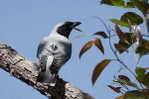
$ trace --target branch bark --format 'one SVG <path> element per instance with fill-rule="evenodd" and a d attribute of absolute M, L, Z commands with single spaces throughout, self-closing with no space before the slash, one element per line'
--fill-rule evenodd
<path fill-rule="evenodd" d="M 13 49 L 9 46 L 5 44 L 0 44 L 0 68 L 1 68 L 6 71 L 13 75 L 15 77 L 19 79 L 27 84 L 31 86 L 41 93 L 42 94 L 46 96 L 50 99 L 94 99 L 93 97 L 77 88 L 68 82 L 67 82 L 60 78 L 58 78 L 56 85 L 54 87 L 42 84 L 42 83 L 36 81 L 38 76 L 39 72 L 36 67 L 38 67 L 30 61 L 25 58 L 19 54 L 16 50 Z"/>

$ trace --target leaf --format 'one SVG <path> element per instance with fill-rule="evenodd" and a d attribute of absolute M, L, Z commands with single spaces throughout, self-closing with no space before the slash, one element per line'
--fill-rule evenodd
<path fill-rule="evenodd" d="M 116 82 L 118 82 L 118 83 L 127 85 L 138 89 L 138 88 L 137 84 L 131 81 L 127 76 L 123 75 L 118 75 L 118 78 Z"/>
<path fill-rule="evenodd" d="M 146 71 L 145 70 L 145 69 L 140 67 L 136 67 L 135 71 L 138 77 L 139 76 L 144 76 Z"/>
<path fill-rule="evenodd" d="M 119 75 L 118 78 L 122 80 L 129 81 L 131 80 L 126 76 L 124 75 Z"/>
<path fill-rule="evenodd" d="M 122 32 L 122 31 L 118 25 L 116 23 L 115 28 L 115 30 L 117 34 L 117 35 L 119 38 L 119 39 L 123 41 L 125 37 L 124 32 Z"/>
<path fill-rule="evenodd" d="M 114 81 L 119 83 L 122 84 L 127 85 L 135 88 L 138 89 L 138 88 L 137 84 L 129 80 L 130 81 L 123 79 L 119 79 L 118 77 L 117 81 Z"/>
<path fill-rule="evenodd" d="M 99 64 L 97 64 L 93 71 L 92 78 L 92 84 L 94 85 L 97 79 L 101 73 L 105 68 L 111 61 L 110 59 L 106 59 L 102 60 Z"/>
<path fill-rule="evenodd" d="M 112 89 L 114 91 L 118 93 L 122 92 L 120 91 L 121 87 L 116 87 L 109 85 L 107 86 Z"/>
<path fill-rule="evenodd" d="M 124 99 L 149 99 L 149 94 L 143 91 L 135 90 L 133 91 L 129 91 L 124 94 Z"/>
<path fill-rule="evenodd" d="M 112 5 L 112 4 L 111 0 L 101 0 L 101 2 L 99 3 L 103 4 Z"/>
<path fill-rule="evenodd" d="M 140 55 L 141 56 L 143 56 L 149 53 L 149 40 L 141 39 L 139 43 L 139 45 L 136 50 L 136 53 Z"/>
<path fill-rule="evenodd" d="M 114 44 L 115 48 L 117 49 L 120 54 L 127 50 L 128 48 L 119 43 L 118 44 Z"/>
<path fill-rule="evenodd" d="M 82 55 L 93 46 L 94 42 L 95 41 L 90 41 L 86 43 L 82 48 L 79 54 L 79 58 L 81 58 Z"/>
<path fill-rule="evenodd" d="M 123 21 L 115 19 L 110 19 L 111 22 L 119 25 L 124 26 L 129 28 L 131 26 L 129 24 Z"/>
<path fill-rule="evenodd" d="M 124 99 L 124 96 L 119 96 L 114 99 Z"/>
<path fill-rule="evenodd" d="M 135 8 L 135 7 L 133 2 L 126 2 L 125 8 Z"/>
<path fill-rule="evenodd" d="M 104 48 L 102 44 L 100 39 L 96 39 L 95 41 L 94 39 L 94 43 L 97 48 L 99 48 L 99 49 L 104 55 Z"/>
<path fill-rule="evenodd" d="M 125 2 L 122 0 L 111 0 L 113 5 L 116 6 L 120 7 L 124 7 L 125 6 Z"/>
<path fill-rule="evenodd" d="M 121 40 L 116 44 L 114 45 L 116 49 L 117 49 L 120 54 L 128 50 L 128 48 L 132 46 L 132 43 L 133 45 L 136 41 L 136 35 L 132 33 L 125 33 L 124 36 L 123 40 Z"/>
<path fill-rule="evenodd" d="M 138 67 L 135 69 L 137 76 L 137 80 L 138 80 L 146 86 L 149 87 L 149 72 L 146 73 L 146 70 L 144 68 Z"/>
<path fill-rule="evenodd" d="M 148 0 L 131 0 L 131 1 L 135 7 L 143 13 L 144 13 L 144 14 L 148 12 L 149 8 L 149 5 Z"/>
<path fill-rule="evenodd" d="M 101 0 L 101 2 L 99 3 L 104 4 L 113 6 L 124 7 L 125 6 L 125 2 L 122 0 Z"/>
<path fill-rule="evenodd" d="M 143 23 L 143 18 L 134 12 L 129 12 L 125 13 L 122 15 L 120 20 L 127 23 L 127 24 L 134 25 L 138 25 L 142 23 Z"/>
<path fill-rule="evenodd" d="M 104 38 L 108 38 L 107 34 L 105 32 L 101 31 L 94 33 L 94 35 L 98 35 Z"/>

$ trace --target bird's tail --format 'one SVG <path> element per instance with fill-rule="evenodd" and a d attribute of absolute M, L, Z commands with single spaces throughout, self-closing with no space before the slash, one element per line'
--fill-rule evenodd
<path fill-rule="evenodd" d="M 53 79 L 53 77 L 51 73 L 47 72 L 40 72 L 37 79 L 39 81 L 37 82 L 48 83 L 52 83 Z"/>
<path fill-rule="evenodd" d="M 53 57 L 51 56 L 47 56 L 49 55 L 45 56 L 47 55 L 43 56 L 42 56 L 40 60 L 40 63 L 41 71 L 38 76 L 37 80 L 38 82 L 47 83 L 52 84 L 50 83 L 55 83 L 56 81 L 56 75 L 51 73 L 50 68 L 52 65 L 53 61 Z"/>

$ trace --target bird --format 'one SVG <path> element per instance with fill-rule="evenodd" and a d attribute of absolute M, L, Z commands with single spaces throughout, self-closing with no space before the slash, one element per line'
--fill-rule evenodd
<path fill-rule="evenodd" d="M 61 22 L 56 25 L 53 29 L 49 35 L 43 38 L 38 46 L 37 52 L 37 56 L 40 70 L 39 74 L 37 78 L 37 82 L 50 83 L 56 83 L 56 78 L 58 77 L 58 73 L 61 68 L 71 57 L 72 48 L 72 44 L 70 40 L 69 41 L 69 36 L 73 29 L 74 29 L 81 24 L 81 22 L 77 22 L 65 21 L 66 22 Z"/>

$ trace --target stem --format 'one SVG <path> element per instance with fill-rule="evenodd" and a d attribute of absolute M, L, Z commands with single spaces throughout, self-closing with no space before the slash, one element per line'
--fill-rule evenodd
<path fill-rule="evenodd" d="M 112 51 L 118 62 L 125 68 L 136 78 L 136 76 L 128 67 L 119 57 L 117 53 L 114 49 L 112 45 L 110 36 L 109 37 L 109 44 Z M 111 36 L 110 32 L 109 30 L 109 36 L 110 34 Z"/>

